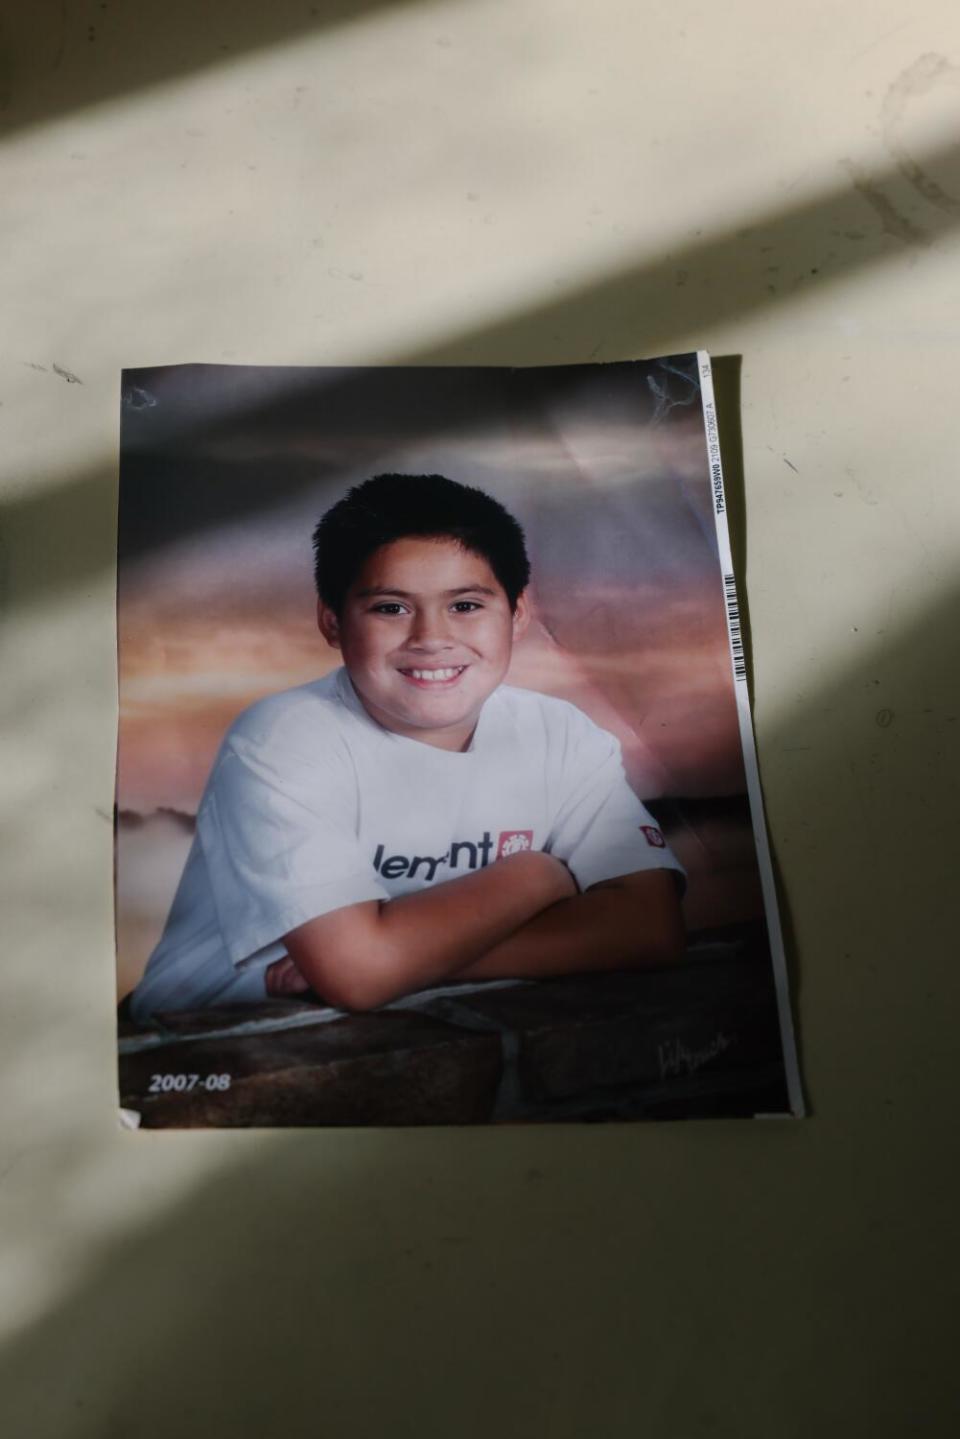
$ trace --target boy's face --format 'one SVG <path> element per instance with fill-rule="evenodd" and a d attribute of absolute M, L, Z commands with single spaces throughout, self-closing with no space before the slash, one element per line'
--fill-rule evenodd
<path fill-rule="evenodd" d="M 529 622 L 526 597 L 521 594 L 515 612 L 487 561 L 451 539 L 410 537 L 387 544 L 369 557 L 347 594 L 340 617 L 321 604 L 318 609 L 319 626 L 328 642 L 340 649 L 352 683 L 369 715 L 387 730 L 445 749 L 462 750 L 468 745 L 484 701 L 502 681 L 509 666 L 513 643 Z"/>

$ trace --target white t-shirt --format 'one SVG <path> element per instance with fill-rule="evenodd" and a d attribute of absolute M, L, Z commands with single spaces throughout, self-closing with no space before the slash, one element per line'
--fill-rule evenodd
<path fill-rule="evenodd" d="M 487 699 L 468 751 L 450 752 L 385 730 L 366 714 L 343 668 L 322 680 L 268 697 L 241 714 L 224 739 L 198 810 L 196 834 L 164 933 L 131 1000 L 132 1015 L 140 1021 L 159 1011 L 263 1000 L 267 966 L 286 953 L 280 937 L 311 918 L 361 901 L 384 900 L 454 878 L 522 848 L 545 850 L 567 863 L 582 890 L 604 879 L 647 869 L 669 868 L 684 874 L 654 821 L 626 783 L 618 741 L 567 702 L 503 685 Z"/>

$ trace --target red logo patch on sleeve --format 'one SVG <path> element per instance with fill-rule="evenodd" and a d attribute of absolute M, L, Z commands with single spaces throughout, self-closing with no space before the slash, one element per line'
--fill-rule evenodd
<path fill-rule="evenodd" d="M 530 830 L 500 832 L 496 854 L 497 859 L 505 857 L 523 851 L 532 849 L 534 832 Z"/>
<path fill-rule="evenodd" d="M 657 827 L 642 825 L 640 828 L 644 834 L 649 845 L 658 848 L 666 848 L 665 841 L 663 834 Z"/>

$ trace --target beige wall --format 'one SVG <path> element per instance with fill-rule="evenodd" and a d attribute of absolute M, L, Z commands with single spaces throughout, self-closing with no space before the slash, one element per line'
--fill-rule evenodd
<path fill-rule="evenodd" d="M 432 0 L 428 3 L 37 0 L 8 12 L 0 36 L 2 618 L 0 703 L 5 715 L 0 1207 L 0 1414 L 10 1439 L 120 1435 L 652 1435 L 656 1437 L 951 1434 L 954 1066 L 956 976 L 958 512 L 956 469 L 960 184 L 960 14 L 944 0 L 789 6 L 624 0 Z M 128 1134 L 117 1129 L 114 1089 L 110 872 L 114 704 L 112 560 L 120 367 L 198 360 L 258 363 L 557 362 L 647 355 L 699 347 L 742 359 L 741 549 L 745 544 L 760 760 L 789 920 L 810 1121 L 477 1132 Z"/>

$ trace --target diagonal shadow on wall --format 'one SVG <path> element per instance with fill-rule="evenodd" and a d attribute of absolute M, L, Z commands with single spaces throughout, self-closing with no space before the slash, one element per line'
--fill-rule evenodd
<path fill-rule="evenodd" d="M 771 209 L 735 230 L 692 237 L 667 254 L 646 259 L 576 290 L 435 346 L 400 354 L 372 356 L 371 363 L 396 365 L 537 364 L 599 360 L 668 353 L 698 343 L 697 338 L 737 316 L 792 303 L 847 282 L 870 267 L 916 259 L 954 231 L 960 212 L 949 204 L 932 205 L 896 166 L 867 180 L 847 178 L 788 208 Z M 115 554 L 116 470 L 114 457 L 105 457 L 100 465 L 8 502 L 0 509 L 0 584 L 12 609 L 84 584 L 110 570 Z M 960 195 L 960 146 L 945 146 L 922 157 L 922 173 L 934 176 L 943 195 Z M 290 371 L 272 405 L 287 410 L 310 394 L 310 371 Z M 273 484 L 229 498 L 230 513 L 241 514 L 286 498 Z M 340 394 L 326 390 L 326 402 L 350 404 L 350 372 L 339 378 Z M 249 416 L 250 422 L 270 426 L 270 406 Z M 206 519 L 214 525 L 226 514 L 213 505 Z M 378 448 L 370 442 L 370 465 L 376 467 Z M 307 471 L 296 484 L 300 490 L 311 482 Z"/>
<path fill-rule="evenodd" d="M 357 22 L 377 12 L 406 10 L 413 0 L 272 0 L 268 5 L 255 0 L 206 0 L 202 5 L 186 0 L 168 0 L 163 4 L 126 4 L 87 0 L 36 0 L 30 6 L 8 7 L 2 27 L 3 52 L 0 61 L 0 137 L 85 108 L 193 74 L 281 44 Z M 305 64 L 303 79 L 309 85 L 311 73 Z"/>

